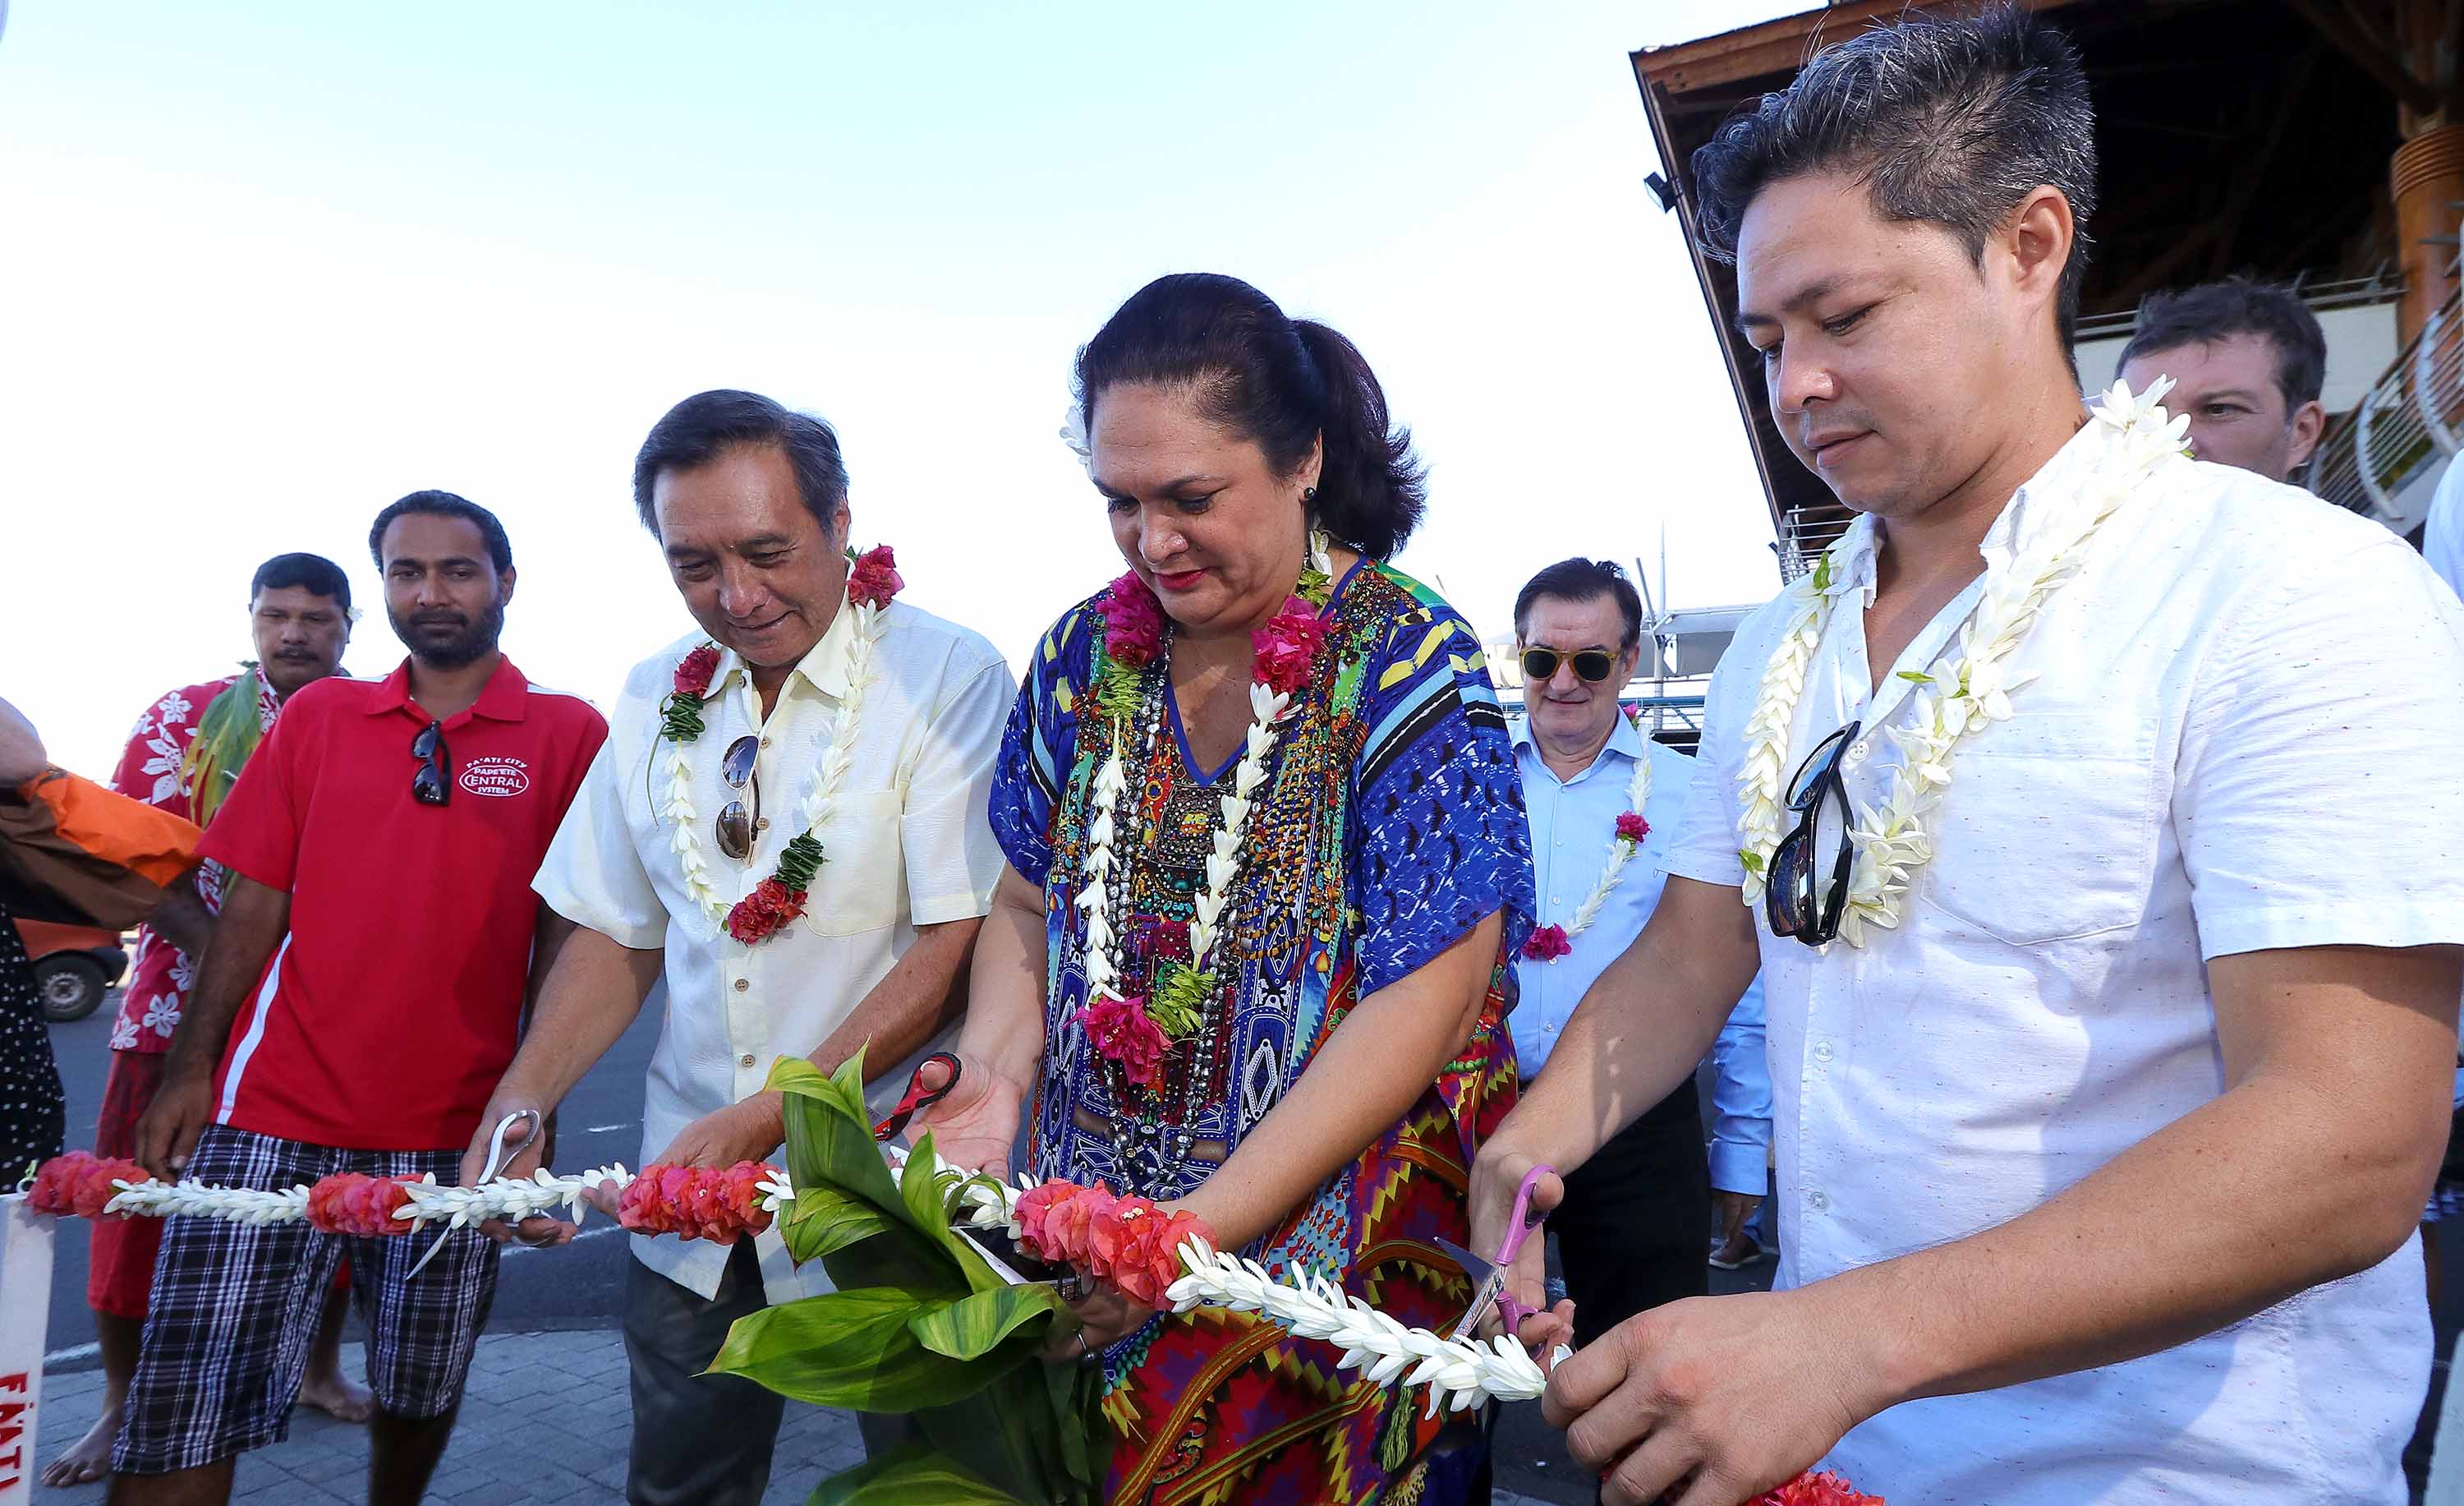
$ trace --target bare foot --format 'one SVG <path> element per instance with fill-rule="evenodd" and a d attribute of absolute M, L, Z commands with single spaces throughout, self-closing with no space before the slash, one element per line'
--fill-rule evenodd
<path fill-rule="evenodd" d="M 110 1451 L 121 1423 L 121 1412 L 117 1406 L 104 1409 L 85 1434 L 46 1467 L 40 1481 L 46 1488 L 62 1488 L 89 1483 L 104 1479 L 110 1473 Z"/>
<path fill-rule="evenodd" d="M 363 1423 L 368 1421 L 374 1411 L 373 1397 L 369 1390 L 353 1383 L 338 1371 L 322 1376 L 312 1375 L 303 1381 L 298 1400 L 301 1405 L 313 1407 L 345 1423 Z"/>

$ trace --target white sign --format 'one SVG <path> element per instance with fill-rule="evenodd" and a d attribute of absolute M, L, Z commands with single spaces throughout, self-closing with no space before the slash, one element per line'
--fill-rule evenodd
<path fill-rule="evenodd" d="M 0 1196 L 0 1506 L 26 1506 L 32 1500 L 36 1458 L 36 1428 L 50 1296 L 55 1218 L 31 1214 L 23 1193 Z"/>

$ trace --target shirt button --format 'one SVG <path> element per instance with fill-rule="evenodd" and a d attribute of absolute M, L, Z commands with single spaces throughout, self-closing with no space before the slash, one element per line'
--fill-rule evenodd
<path fill-rule="evenodd" d="M 766 831 L 770 826 L 770 822 L 765 816 L 757 820 L 756 826 L 758 831 Z"/>
<path fill-rule="evenodd" d="M 759 738 L 759 746 L 765 749 L 772 745 L 772 739 L 766 735 Z"/>
<path fill-rule="evenodd" d="M 1827 1207 L 1828 1200 L 1825 1194 L 1818 1189 L 1808 1192 L 1806 1196 L 1806 1204 L 1812 1209 L 1819 1211 Z"/>
<path fill-rule="evenodd" d="M 1828 1042 L 1816 1042 L 1813 1048 L 1812 1053 L 1816 1061 L 1828 1063 L 1832 1058 L 1834 1052 Z"/>
<path fill-rule="evenodd" d="M 740 1065 L 744 1068 L 749 1069 L 754 1067 L 756 1063 L 756 1057 L 750 1053 L 745 1053 L 739 1059 Z"/>
<path fill-rule="evenodd" d="M 1849 762 L 1854 763 L 1862 762 L 1868 755 L 1870 750 L 1868 742 L 1860 740 L 1849 747 L 1847 757 Z"/>
<path fill-rule="evenodd" d="M 734 984 L 735 990 L 742 992 L 749 990 L 749 979 L 743 978 L 737 978 Z"/>

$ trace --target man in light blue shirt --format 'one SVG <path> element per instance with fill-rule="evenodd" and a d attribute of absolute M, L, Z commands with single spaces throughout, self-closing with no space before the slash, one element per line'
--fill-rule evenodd
<path fill-rule="evenodd" d="M 1634 941 L 1661 895 L 1661 858 L 1693 782 L 1693 759 L 1643 737 L 1619 709 L 1617 695 L 1639 663 L 1641 633 L 1640 598 L 1617 565 L 1576 558 L 1544 568 L 1518 594 L 1516 623 L 1527 715 L 1513 724 L 1531 837 L 1538 902 L 1536 931 L 1519 963 L 1520 1001 L 1509 1021 L 1525 1080 L 1540 1074 L 1562 1029 L 1598 974 Z M 1707 1291 L 1705 1262 L 1716 1188 L 1722 1228 L 1712 1257 L 1728 1269 L 1759 1257 L 1761 1249 L 1744 1228 L 1766 1187 L 1771 1107 L 1759 986 L 1749 989 L 1714 1049 L 1713 1138 L 1706 1157 L 1697 1089 L 1686 1081 L 1567 1177 L 1566 1198 L 1551 1217 L 1583 1343 L 1641 1310 Z"/>

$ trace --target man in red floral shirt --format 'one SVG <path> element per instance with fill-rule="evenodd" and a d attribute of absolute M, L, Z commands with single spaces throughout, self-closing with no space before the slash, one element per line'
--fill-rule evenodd
<path fill-rule="evenodd" d="M 254 572 L 249 603 L 255 658 L 235 674 L 169 691 L 149 705 L 132 733 L 112 782 L 114 789 L 206 826 L 284 700 L 305 685 L 339 673 L 353 616 L 347 576 L 335 563 L 315 554 L 288 553 L 270 559 Z M 163 1221 L 156 1219 L 103 1219 L 91 1223 L 88 1292 L 105 1371 L 104 1407 L 92 1428 L 45 1470 L 46 1487 L 71 1486 L 103 1477 L 139 1347 Z M 135 1124 L 156 1094 L 165 1054 L 202 958 L 200 948 L 176 941 L 177 924 L 143 927 L 110 1041 L 112 1058 L 97 1130 L 97 1153 L 107 1156 L 133 1155 Z M 339 1283 L 329 1297 L 300 1399 L 346 1421 L 364 1421 L 371 1408 L 369 1392 L 341 1374 L 337 1355 L 346 1288 Z M 218 908 L 221 873 L 209 863 L 197 875 L 197 893 L 207 915 Z"/>

